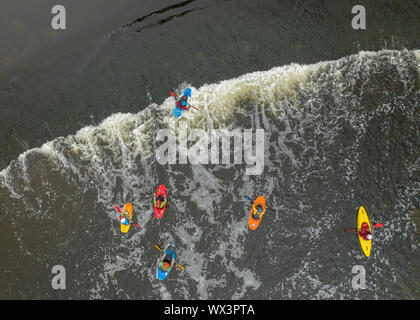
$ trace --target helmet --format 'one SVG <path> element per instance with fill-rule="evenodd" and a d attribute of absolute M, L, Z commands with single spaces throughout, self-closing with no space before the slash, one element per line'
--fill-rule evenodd
<path fill-rule="evenodd" d="M 165 269 L 167 269 L 169 267 L 169 263 L 168 262 L 164 262 L 163 267 Z"/>
<path fill-rule="evenodd" d="M 188 96 L 186 97 L 191 97 L 191 90 L 192 89 L 188 88 L 184 91 L 184 95 Z"/>
<path fill-rule="evenodd" d="M 257 207 L 257 211 L 260 213 L 264 212 L 263 211 L 262 207 Z"/>
<path fill-rule="evenodd" d="M 127 219 L 126 218 L 122 218 L 121 221 L 121 223 L 125 223 Z"/>
<path fill-rule="evenodd" d="M 373 234 L 368 234 L 367 237 L 368 240 L 371 240 L 373 238 L 372 235 Z"/>

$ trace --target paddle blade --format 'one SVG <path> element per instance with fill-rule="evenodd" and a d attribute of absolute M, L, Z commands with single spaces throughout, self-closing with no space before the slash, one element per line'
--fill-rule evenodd
<path fill-rule="evenodd" d="M 372 227 L 379 228 L 377 227 L 381 227 L 385 226 L 381 223 L 378 223 L 376 224 Z"/>
<path fill-rule="evenodd" d="M 254 203 L 254 201 L 248 196 L 244 195 L 244 196 L 248 201 L 249 199 L 250 204 L 253 205 Z"/>
<path fill-rule="evenodd" d="M 162 251 L 161 248 L 156 245 L 154 246 L 160 251 Z"/>
<path fill-rule="evenodd" d="M 115 206 L 114 209 L 116 209 L 120 214 L 121 212 L 121 211 L 119 207 L 117 206 Z"/>
<path fill-rule="evenodd" d="M 176 99 L 177 96 L 174 92 L 170 91 L 169 90 L 170 95 L 174 96 Z"/>
<path fill-rule="evenodd" d="M 140 229 L 142 229 L 142 227 L 141 227 L 135 223 L 133 224 Z"/>
<path fill-rule="evenodd" d="M 178 268 L 179 266 L 184 272 L 184 269 L 181 265 L 177 264 Z"/>
<path fill-rule="evenodd" d="M 346 230 L 343 232 L 355 232 L 357 230 L 354 229 L 352 230 Z"/>

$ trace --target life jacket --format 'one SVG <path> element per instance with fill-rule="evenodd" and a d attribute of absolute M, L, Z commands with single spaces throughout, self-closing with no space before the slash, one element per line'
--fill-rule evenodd
<path fill-rule="evenodd" d="M 165 202 L 165 198 L 161 193 L 155 200 L 155 207 L 159 209 L 162 209 L 164 205 L 161 205 Z"/>
<path fill-rule="evenodd" d="M 360 229 L 359 234 L 364 240 L 369 241 L 369 239 L 367 239 L 367 235 L 371 233 L 369 229 L 369 225 L 365 222 L 363 222 L 361 226 L 361 231 Z"/>
<path fill-rule="evenodd" d="M 259 220 L 261 217 L 265 212 L 265 208 L 262 208 L 262 207 L 259 203 L 258 205 L 253 207 L 253 217 L 255 220 Z M 256 209 L 260 208 L 264 209 L 263 210 L 261 213 Z"/>
<path fill-rule="evenodd" d="M 361 226 L 361 231 L 362 233 L 366 233 L 370 231 L 369 229 L 369 225 L 365 222 L 363 222 Z"/>
<path fill-rule="evenodd" d="M 166 272 L 170 271 L 171 270 L 171 266 L 170 262 L 166 261 L 164 261 L 162 260 L 160 264 L 161 269 Z M 166 262 L 170 265 L 166 268 L 164 267 L 164 263 Z"/>
<path fill-rule="evenodd" d="M 121 214 L 121 216 L 120 220 L 123 220 L 121 219 L 125 218 L 127 222 L 125 223 L 123 223 L 121 224 L 128 225 L 130 224 L 130 216 L 128 211 L 124 212 L 126 213 Z"/>
<path fill-rule="evenodd" d="M 188 109 L 187 106 L 188 97 L 185 95 L 184 95 L 176 102 L 176 106 L 181 109 Z"/>

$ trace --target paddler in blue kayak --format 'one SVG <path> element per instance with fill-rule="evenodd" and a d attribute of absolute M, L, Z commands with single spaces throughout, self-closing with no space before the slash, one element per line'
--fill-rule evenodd
<path fill-rule="evenodd" d="M 175 108 L 172 113 L 173 116 L 177 117 L 181 116 L 182 112 L 189 109 L 188 106 L 188 100 L 191 96 L 191 89 L 189 88 L 187 88 L 184 92 L 183 96 L 175 103 Z"/>
<path fill-rule="evenodd" d="M 170 250 L 165 250 L 161 258 L 160 264 L 160 268 L 165 272 L 169 272 L 172 268 L 175 262 L 175 253 Z"/>

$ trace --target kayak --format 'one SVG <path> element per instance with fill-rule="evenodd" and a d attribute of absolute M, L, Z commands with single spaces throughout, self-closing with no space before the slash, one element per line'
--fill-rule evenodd
<path fill-rule="evenodd" d="M 265 204 L 266 200 L 265 197 L 261 196 L 258 196 L 253 205 L 251 211 L 249 219 L 249 227 L 251 230 L 255 230 L 259 225 L 266 210 Z M 253 217 L 254 212 L 256 212 L 256 209 L 255 209 L 258 204 L 262 205 L 263 211 L 260 215 L 259 219 L 255 219 L 254 215 Z"/>
<path fill-rule="evenodd" d="M 365 222 L 369 225 L 369 229 L 371 233 L 372 232 L 371 225 L 368 218 L 366 211 L 363 206 L 361 206 L 358 211 L 357 220 L 357 234 L 363 251 L 366 256 L 369 257 L 370 255 L 371 250 L 372 242 L 371 240 L 364 240 L 359 234 L 360 229 L 361 231 L 361 226 L 363 222 Z"/>
<path fill-rule="evenodd" d="M 175 107 L 172 113 L 173 116 L 179 120 L 181 117 L 183 112 L 188 110 L 189 109 L 184 109 L 177 106 L 177 103 L 181 103 L 182 106 L 187 107 L 188 105 L 188 100 L 190 99 L 191 95 L 191 90 L 192 89 L 188 88 L 184 91 L 184 95 L 178 100 L 178 98 L 173 92 L 170 92 L 178 101 L 175 104 Z"/>
<path fill-rule="evenodd" d="M 154 206 L 154 213 L 155 217 L 161 219 L 163 215 L 167 205 L 166 203 L 162 209 L 160 209 Z M 157 190 L 156 194 L 157 198 L 159 195 L 163 195 L 165 198 L 167 195 L 167 191 L 165 186 L 164 185 L 160 185 Z"/>
<path fill-rule="evenodd" d="M 126 203 L 123 210 L 121 215 L 121 219 L 125 217 L 126 218 L 128 218 L 130 223 L 127 225 L 121 223 L 121 232 L 126 233 L 127 233 L 129 229 L 132 222 L 132 211 L 133 211 L 131 203 Z"/>
<path fill-rule="evenodd" d="M 172 113 L 172 114 L 175 118 L 179 118 L 181 117 L 183 112 L 188 110 L 178 108 L 176 105 Z"/>
<path fill-rule="evenodd" d="M 160 264 L 162 260 L 168 262 L 171 266 L 172 262 L 172 252 L 175 256 L 174 261 L 176 257 L 175 247 L 177 246 L 174 244 L 170 244 L 162 251 L 169 251 L 169 254 L 166 254 L 163 258 L 158 261 L 157 270 L 157 278 L 160 280 L 164 280 L 169 274 L 172 269 L 166 272 L 161 269 Z M 172 265 L 175 266 L 175 265 L 176 264 Z"/>

